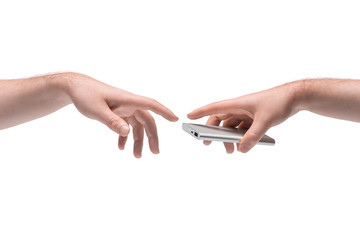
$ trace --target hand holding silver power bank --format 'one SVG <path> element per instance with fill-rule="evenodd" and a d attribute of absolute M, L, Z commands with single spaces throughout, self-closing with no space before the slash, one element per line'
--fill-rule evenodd
<path fill-rule="evenodd" d="M 183 123 L 182 127 L 184 131 L 188 132 L 192 136 L 199 140 L 216 141 L 226 142 L 239 143 L 242 138 L 245 134 L 248 129 L 242 128 L 235 128 L 216 126 L 201 125 L 199 124 Z M 274 145 L 276 140 L 266 135 L 264 135 L 257 144 L 264 145 Z"/>

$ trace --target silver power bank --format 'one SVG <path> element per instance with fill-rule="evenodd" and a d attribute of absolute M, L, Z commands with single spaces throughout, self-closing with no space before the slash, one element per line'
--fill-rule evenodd
<path fill-rule="evenodd" d="M 216 126 L 201 125 L 199 124 L 183 123 L 182 126 L 183 130 L 187 132 L 194 137 L 199 140 L 217 141 L 226 142 L 239 143 L 239 142 L 247 131 L 247 129 L 243 128 L 235 128 Z M 266 145 L 274 145 L 276 140 L 266 135 L 264 135 L 257 144 Z"/>

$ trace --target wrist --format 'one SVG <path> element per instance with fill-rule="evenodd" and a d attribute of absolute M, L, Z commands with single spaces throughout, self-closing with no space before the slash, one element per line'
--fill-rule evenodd
<path fill-rule="evenodd" d="M 304 110 L 308 110 L 308 99 L 309 89 L 308 84 L 309 86 L 308 80 L 300 80 L 293 82 L 289 83 L 290 91 L 292 98 L 292 104 L 293 114 Z"/>
<path fill-rule="evenodd" d="M 57 73 L 49 75 L 46 76 L 47 91 L 52 93 L 53 97 L 55 97 L 60 101 L 64 102 L 64 104 L 71 104 L 72 102 L 70 93 L 71 93 L 72 86 L 74 81 L 79 78 L 81 74 L 68 72 L 63 72 L 65 73 Z"/>

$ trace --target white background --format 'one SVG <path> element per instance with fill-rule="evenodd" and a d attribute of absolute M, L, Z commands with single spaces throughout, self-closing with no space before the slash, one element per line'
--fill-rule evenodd
<path fill-rule="evenodd" d="M 274 147 L 257 146 L 247 154 L 235 153 L 229 156 L 219 142 L 206 147 L 182 131 L 181 122 L 189 122 L 185 115 L 195 108 L 214 101 L 230 98 L 265 89 L 294 80 L 319 77 L 360 78 L 360 16 L 357 1 L 196 1 L 32 1 L 12 1 L 0 1 L 0 79 L 22 78 L 51 72 L 72 71 L 83 73 L 120 88 L 157 99 L 175 112 L 181 119 L 175 124 L 156 116 L 160 138 L 160 155 L 152 155 L 146 146 L 141 160 L 132 156 L 132 142 L 128 144 L 125 151 L 117 150 L 117 136 L 100 123 L 85 118 L 71 105 L 49 116 L 0 132 L 0 239 L 266 239 L 360 239 L 360 197 L 359 124 L 327 118 L 303 111 L 267 133 L 278 141 Z M 196 122 L 205 123 L 205 118 Z"/>

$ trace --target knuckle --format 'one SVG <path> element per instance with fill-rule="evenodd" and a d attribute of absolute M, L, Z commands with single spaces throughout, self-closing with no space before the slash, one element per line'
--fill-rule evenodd
<path fill-rule="evenodd" d="M 143 144 L 143 140 L 142 139 L 137 137 L 138 138 L 134 138 L 134 146 L 136 146 L 136 148 L 142 148 Z"/>
<path fill-rule="evenodd" d="M 149 101 L 151 105 L 157 105 L 160 103 L 158 101 L 152 98 L 150 98 Z"/>
<path fill-rule="evenodd" d="M 113 117 L 109 119 L 108 122 L 109 125 L 111 129 L 116 129 L 119 124 L 119 119 L 117 117 Z"/>
<path fill-rule="evenodd" d="M 147 131 L 147 136 L 149 140 L 153 140 L 158 141 L 158 136 L 156 130 L 155 132 L 149 131 L 148 133 Z"/>
<path fill-rule="evenodd" d="M 249 137 L 252 139 L 256 139 L 260 137 L 259 134 L 253 131 L 249 132 Z"/>

